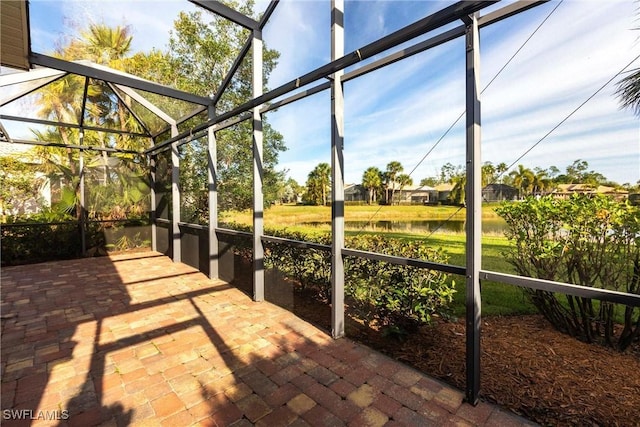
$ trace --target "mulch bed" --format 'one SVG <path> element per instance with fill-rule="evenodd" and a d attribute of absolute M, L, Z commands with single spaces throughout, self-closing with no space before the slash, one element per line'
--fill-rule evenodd
<path fill-rule="evenodd" d="M 492 317 L 483 319 L 481 341 L 481 397 L 544 425 L 563 425 L 640 426 L 640 345 L 624 354 L 598 345 L 581 342 L 555 330 L 539 315 Z M 364 341 L 386 353 L 461 389 L 465 387 L 465 326 L 463 322 L 439 322 L 434 325 L 423 327 L 400 345 L 378 340 L 371 342 L 363 334 Z"/>

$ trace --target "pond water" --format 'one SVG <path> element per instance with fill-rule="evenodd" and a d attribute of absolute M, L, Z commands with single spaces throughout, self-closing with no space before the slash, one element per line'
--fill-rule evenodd
<path fill-rule="evenodd" d="M 435 231 L 440 232 L 444 232 L 465 233 L 465 220 L 427 220 L 393 221 L 386 220 L 376 221 L 345 221 L 345 230 L 377 231 L 384 232 L 400 232 L 422 234 L 430 233 Z M 501 219 L 482 220 L 482 229 L 484 234 L 497 234 L 502 235 L 506 228 L 505 222 Z M 330 222 L 309 222 L 304 225 L 319 226 L 330 226 Z"/>

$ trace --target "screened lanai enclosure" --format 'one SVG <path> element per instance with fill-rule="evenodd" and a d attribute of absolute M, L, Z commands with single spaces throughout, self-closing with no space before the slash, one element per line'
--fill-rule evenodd
<path fill-rule="evenodd" d="M 2 265 L 98 256 L 113 251 L 151 249 L 197 269 L 210 277 L 245 287 L 255 301 L 277 299 L 291 309 L 301 304 L 293 288 L 313 289 L 321 295 L 312 305 L 313 321 L 325 326 L 335 340 L 349 334 L 347 324 L 357 306 L 354 280 L 386 296 L 384 281 L 406 280 L 406 290 L 419 284 L 455 281 L 464 308 L 465 400 L 476 406 L 482 391 L 481 326 L 484 320 L 481 310 L 494 286 L 503 286 L 515 298 L 524 298 L 523 288 L 536 295 L 569 295 L 569 301 L 597 301 L 597 307 L 626 307 L 637 341 L 640 294 L 636 271 L 628 257 L 629 284 L 613 288 L 585 286 L 494 269 L 483 248 L 484 141 L 481 63 L 484 36 L 497 47 L 499 62 L 505 69 L 527 42 L 536 47 L 535 34 L 560 4 L 541 1 L 494 2 L 490 1 L 423 2 L 428 12 L 416 16 L 402 3 L 391 3 L 377 21 L 365 8 L 374 2 L 258 2 L 261 14 L 248 14 L 245 6 L 209 0 L 184 2 L 218 29 L 215 49 L 229 42 L 231 61 L 195 55 L 174 39 L 170 48 L 183 62 L 162 61 L 168 66 L 194 65 L 173 78 L 171 69 L 150 68 L 143 78 L 135 73 L 148 61 L 159 63 L 163 53 L 157 50 L 140 61 L 92 56 L 71 41 L 68 49 L 46 54 L 37 51 L 43 31 L 29 33 L 29 14 L 43 3 L 2 2 L 2 65 L 0 105 L 0 151 L 16 161 L 3 164 L 5 189 L 13 194 L 2 195 Z M 464 215 L 464 239 L 454 263 L 436 247 L 412 252 L 400 246 L 359 245 L 346 229 L 345 214 L 353 206 L 345 202 L 345 189 L 366 167 L 362 158 L 373 153 L 381 169 L 395 157 L 428 163 L 434 148 L 457 155 L 462 168 L 465 194 L 459 216 Z M 539 81 L 525 72 L 549 46 L 541 44 L 514 77 L 515 83 L 500 90 L 501 99 L 519 98 L 519 108 L 499 101 L 488 104 L 489 114 L 509 108 L 503 121 L 488 123 L 493 155 L 517 144 L 513 166 L 549 135 L 528 139 L 527 98 L 546 91 L 589 101 L 617 77 L 637 65 L 637 57 L 607 59 L 619 66 L 610 75 L 585 63 L 580 65 L 599 74 L 601 87 L 580 92 L 555 86 L 541 87 Z M 303 164 L 302 180 L 316 163 L 327 165 L 326 204 L 331 206 L 330 233 L 312 241 L 306 234 L 280 229 L 272 207 L 285 199 L 284 176 Z M 638 172 L 637 117 L 629 116 L 609 124 L 597 123 L 593 110 L 580 121 L 596 126 L 617 128 L 622 147 L 620 158 L 605 156 L 602 167 L 626 158 Z M 289 39 L 293 59 L 282 57 L 282 69 L 266 35 L 277 18 L 279 40 Z M 224 68 L 209 85 L 210 93 L 182 78 L 185 74 L 208 75 L 194 63 L 200 59 L 205 66 Z M 562 76 L 558 66 L 569 53 L 554 45 L 553 57 L 540 74 Z M 461 109 L 450 139 L 437 138 L 451 118 L 440 113 L 451 106 Z M 437 96 L 439 105 L 424 103 L 427 96 L 408 71 L 417 73 Z M 553 120 L 559 127 L 584 105 L 559 103 L 566 108 Z M 563 156 L 562 139 L 537 153 L 542 159 Z M 588 127 L 567 131 L 589 145 Z M 589 50 L 590 36 L 582 27 L 573 36 L 585 38 L 580 48 Z M 303 50 L 314 59 L 301 66 L 292 65 Z M 511 38 L 522 27 L 531 33 L 531 41 Z M 417 141 L 426 134 L 435 135 L 433 147 Z M 497 128 L 513 129 L 511 136 L 495 136 Z M 376 277 L 382 265 L 395 270 Z M 602 31 L 612 28 L 602 13 Z M 435 73 L 436 66 L 446 68 L 445 78 Z M 637 241 L 626 246 L 637 254 Z M 287 124 L 294 133 L 279 134 Z M 574 2 L 570 14 L 583 6 Z M 493 63 L 487 68 L 496 72 L 500 66 Z M 208 33 L 200 28 L 193 37 Z M 21 214 L 30 220 L 15 221 Z"/>

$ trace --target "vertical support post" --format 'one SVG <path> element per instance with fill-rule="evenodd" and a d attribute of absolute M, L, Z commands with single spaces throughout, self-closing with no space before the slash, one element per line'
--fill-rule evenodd
<path fill-rule="evenodd" d="M 86 243 L 85 204 L 85 184 L 84 161 L 84 150 L 81 149 L 79 155 L 79 192 L 80 212 L 79 223 L 81 238 L 81 252 L 82 256 L 86 256 L 87 247 Z M 83 130 L 81 127 L 79 134 L 79 145 L 83 146 L 84 134 Z"/>
<path fill-rule="evenodd" d="M 151 234 L 151 243 L 153 251 L 157 251 L 157 237 L 156 214 L 157 202 L 155 189 L 156 185 L 156 165 L 157 157 L 154 153 L 148 156 L 150 172 L 149 171 L 150 191 L 150 212 Z"/>
<path fill-rule="evenodd" d="M 255 106 L 253 111 L 253 224 L 253 301 L 264 301 L 264 248 L 261 238 L 264 233 L 263 214 L 264 209 L 263 194 L 263 129 L 260 106 Z M 253 30 L 252 51 L 252 86 L 254 98 L 261 96 L 263 92 L 263 74 L 262 33 L 260 29 Z"/>
<path fill-rule="evenodd" d="M 473 405 L 477 405 L 480 386 L 480 334 L 481 316 L 480 273 L 481 265 L 481 143 L 479 64 L 479 33 L 476 13 L 465 19 L 466 29 L 466 177 L 467 181 L 466 190 L 466 400 Z"/>
<path fill-rule="evenodd" d="M 209 244 L 209 278 L 214 279 L 219 278 L 219 244 L 216 232 L 218 225 L 218 220 L 217 169 L 217 147 L 215 133 L 213 126 L 208 128 L 208 188 L 209 226 L 208 230 Z M 215 106 L 211 105 L 208 110 L 208 118 L 213 119 L 215 115 Z"/>
<path fill-rule="evenodd" d="M 172 222 L 171 226 L 172 244 L 172 253 L 174 262 L 181 262 L 181 244 L 179 224 L 180 218 L 180 202 L 179 171 L 179 163 L 178 141 L 171 143 L 172 184 L 171 186 L 172 196 Z M 177 135 L 179 133 L 175 124 L 172 128 L 172 137 Z"/>
<path fill-rule="evenodd" d="M 341 70 L 333 74 L 331 86 L 331 105 L 332 127 L 331 149 L 332 189 L 332 257 L 331 261 L 332 309 L 331 325 L 333 338 L 343 337 L 345 333 L 344 320 L 344 266 L 342 252 L 344 245 L 344 169 L 343 148 L 344 138 L 343 134 L 344 122 L 344 98 L 341 78 L 345 71 Z M 331 16 L 331 61 L 344 56 L 344 0 L 332 0 L 331 5 L 332 9 Z"/>
<path fill-rule="evenodd" d="M 81 252 L 82 256 L 85 256 L 87 251 L 86 236 L 85 211 L 85 194 L 84 187 L 85 183 L 84 176 L 84 151 L 80 148 L 79 159 L 79 170 L 80 214 L 79 223 L 81 238 Z M 79 131 L 79 145 L 82 146 L 84 141 L 84 130 L 83 128 L 89 82 L 89 78 L 85 77 L 81 110 L 79 115 L 78 120 L 80 126 Z"/>

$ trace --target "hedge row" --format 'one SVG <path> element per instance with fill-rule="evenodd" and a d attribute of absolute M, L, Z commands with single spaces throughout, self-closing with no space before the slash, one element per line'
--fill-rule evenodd
<path fill-rule="evenodd" d="M 407 328 L 430 321 L 434 314 L 445 314 L 453 298 L 455 283 L 448 274 L 438 271 L 351 256 L 345 257 L 345 296 L 347 304 L 366 322 L 376 321 L 383 325 Z M 331 290 L 331 251 L 314 248 L 303 248 L 283 243 L 267 242 L 265 246 L 265 266 L 279 270 L 297 283 L 298 289 L 312 292 L 320 299 L 330 302 Z M 352 249 L 447 264 L 448 258 L 442 249 L 430 247 L 419 241 L 408 241 L 372 235 L 360 235 L 346 238 L 345 246 Z M 329 246 L 332 238 L 326 233 L 309 233 L 279 229 L 265 230 L 267 235 L 304 242 L 316 243 Z M 249 240 L 238 239 L 235 250 L 250 258 L 251 252 Z M 250 227 L 233 224 L 228 228 L 250 232 Z"/>

